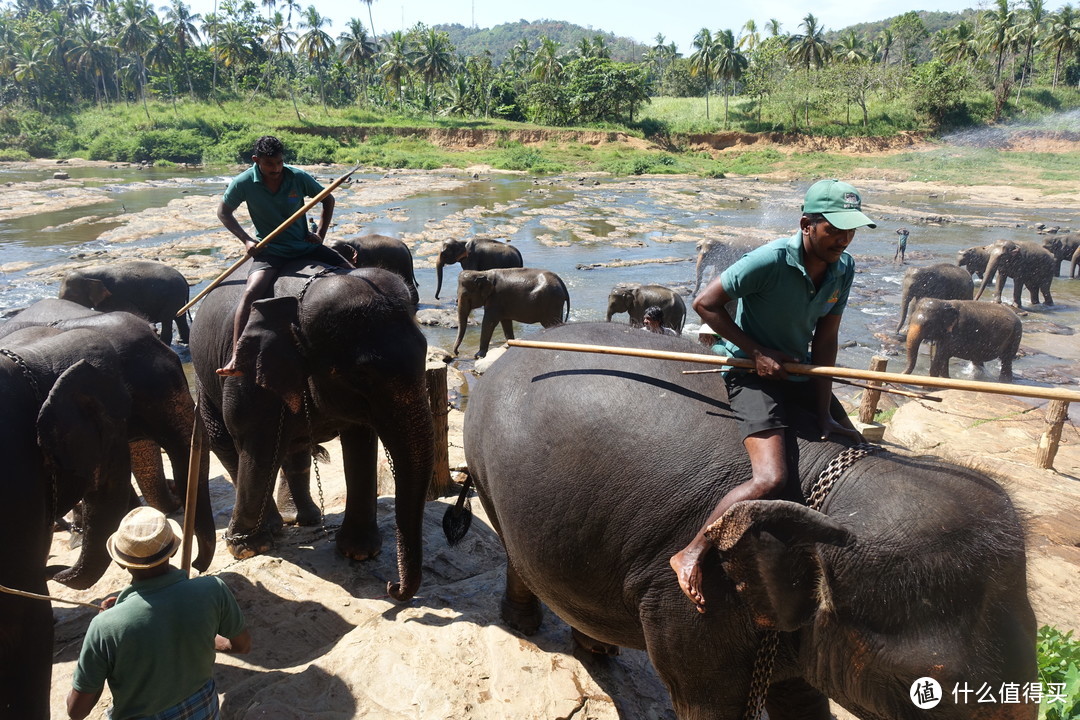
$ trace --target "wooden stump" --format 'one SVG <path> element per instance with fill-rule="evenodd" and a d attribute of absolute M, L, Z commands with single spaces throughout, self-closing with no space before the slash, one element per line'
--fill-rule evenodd
<path fill-rule="evenodd" d="M 874 422 L 874 418 L 877 410 L 877 404 L 881 394 L 879 390 L 873 389 L 866 389 L 863 394 L 858 416 L 859 423 L 870 424 Z M 869 370 L 877 372 L 885 372 L 887 367 L 888 360 L 884 357 L 878 356 L 873 356 Z M 870 385 L 881 387 L 881 382 L 870 381 Z"/>
<path fill-rule="evenodd" d="M 441 362 L 432 362 L 426 366 L 426 376 L 429 400 L 432 411 L 434 432 L 434 456 L 433 475 L 428 494 L 428 500 L 453 494 L 455 490 L 450 473 L 448 447 L 448 423 L 449 407 L 447 385 L 447 365 Z"/>
<path fill-rule="evenodd" d="M 1069 402 L 1061 400 L 1051 400 L 1047 407 L 1046 418 L 1049 426 L 1040 439 L 1035 462 L 1036 466 L 1041 469 L 1052 469 L 1062 432 L 1064 423 L 1068 415 Z"/>

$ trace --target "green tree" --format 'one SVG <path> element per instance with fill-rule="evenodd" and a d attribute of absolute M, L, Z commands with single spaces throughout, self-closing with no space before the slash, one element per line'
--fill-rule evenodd
<path fill-rule="evenodd" d="M 978 58 L 978 40 L 973 26 L 967 20 L 963 20 L 951 28 L 942 29 L 934 37 L 931 44 L 934 51 L 940 58 L 948 62 L 957 63 L 974 63 Z"/>
<path fill-rule="evenodd" d="M 395 87 L 399 110 L 404 108 L 403 84 L 410 70 L 410 55 L 409 42 L 404 32 L 400 31 L 393 31 L 387 41 L 385 49 L 380 57 L 382 62 L 379 67 L 379 71 L 386 83 Z"/>
<path fill-rule="evenodd" d="M 740 80 L 748 65 L 748 60 L 738 49 L 732 30 L 722 30 L 717 33 L 715 37 L 716 50 L 715 55 L 715 65 L 717 76 L 723 82 L 724 96 L 724 128 L 728 128 L 728 120 L 729 98 L 736 82 Z"/>
<path fill-rule="evenodd" d="M 1015 46 L 1015 37 L 1016 14 L 1009 4 L 1009 0 L 996 0 L 994 9 L 984 11 L 982 17 L 982 40 L 985 47 L 996 54 L 995 73 L 995 85 L 1000 85 L 1003 69 L 1009 56 Z"/>
<path fill-rule="evenodd" d="M 371 68 L 373 67 L 378 50 L 378 43 L 368 35 L 366 30 L 359 19 L 353 18 L 349 22 L 348 30 L 339 35 L 338 42 L 338 53 L 343 63 L 352 70 L 361 81 L 365 100 L 367 99 L 368 83 L 367 79 Z"/>
<path fill-rule="evenodd" d="M 195 94 L 188 57 L 189 49 L 201 40 L 197 24 L 201 19 L 200 14 L 192 14 L 189 7 L 181 0 L 173 0 L 170 5 L 162 7 L 167 25 L 171 29 L 188 86 L 190 95 L 193 99 Z"/>
<path fill-rule="evenodd" d="M 1016 28 L 1016 35 L 1017 43 L 1023 45 L 1021 76 L 1017 92 L 1017 101 L 1019 101 L 1019 95 L 1031 71 L 1034 47 L 1044 33 L 1047 16 L 1043 0 L 1026 0 L 1027 9 L 1022 14 Z"/>
<path fill-rule="evenodd" d="M 704 78 L 706 107 L 706 120 L 710 118 L 709 101 L 709 92 L 713 84 L 716 72 L 716 66 L 715 57 L 718 49 L 711 32 L 703 27 L 695 36 L 692 42 L 694 50 L 690 57 L 690 67 L 692 75 L 696 76 L 700 75 Z"/>
<path fill-rule="evenodd" d="M 914 64 L 916 47 L 928 34 L 924 22 L 917 12 L 909 11 L 892 21 L 890 28 L 899 46 L 900 62 L 902 68 L 908 68 Z"/>
<path fill-rule="evenodd" d="M 434 88 L 436 83 L 449 76 L 453 65 L 453 56 L 454 48 L 447 33 L 433 29 L 428 29 L 420 35 L 417 47 L 412 56 L 412 66 L 416 73 L 424 80 L 426 101 L 429 106 L 433 121 L 436 111 L 436 100 L 434 96 Z"/>
<path fill-rule="evenodd" d="M 831 47 L 824 38 L 825 30 L 819 26 L 817 18 L 809 13 L 800 24 L 803 34 L 793 35 L 789 40 L 790 54 L 793 64 L 804 67 L 806 71 L 807 87 L 811 85 L 810 78 L 811 68 L 821 68 L 832 58 L 832 51 Z M 810 123 L 809 114 L 810 102 L 808 94 L 804 106 L 804 122 L 808 127 Z"/>
<path fill-rule="evenodd" d="M 560 45 L 545 35 L 540 38 L 540 45 L 533 59 L 532 75 L 536 80 L 546 83 L 557 82 L 562 73 L 563 65 L 558 53 Z"/>
<path fill-rule="evenodd" d="M 834 56 L 840 61 L 844 63 L 853 63 L 860 62 L 868 58 L 868 54 L 865 39 L 850 28 L 841 35 L 834 50 Z"/>
<path fill-rule="evenodd" d="M 1054 67 L 1052 88 L 1056 90 L 1063 58 L 1076 54 L 1077 49 L 1080 45 L 1080 16 L 1074 10 L 1071 4 L 1066 4 L 1050 20 L 1046 40 L 1046 47 L 1054 53 Z"/>
<path fill-rule="evenodd" d="M 963 93 L 971 86 L 971 80 L 966 68 L 960 65 L 950 64 L 940 59 L 934 59 L 915 68 L 911 78 L 913 103 L 913 108 L 936 125 L 942 125 L 946 118 L 964 107 Z"/>
<path fill-rule="evenodd" d="M 152 38 L 150 30 L 152 11 L 143 0 L 123 0 L 119 8 L 119 25 L 116 40 L 117 47 L 131 58 L 137 71 L 138 88 L 146 116 L 150 119 L 145 96 L 146 73 L 145 68 L 145 53 L 152 43 Z"/>
<path fill-rule="evenodd" d="M 308 61 L 316 67 L 319 80 L 320 99 L 325 109 L 324 67 L 335 50 L 334 40 L 322 28 L 330 24 L 330 19 L 320 15 L 314 5 L 310 5 L 304 12 L 300 25 L 301 29 L 308 29 L 305 33 L 299 37 L 296 48 Z"/>
<path fill-rule="evenodd" d="M 76 69 L 91 79 L 94 89 L 96 103 L 101 104 L 103 96 L 107 99 L 107 88 L 105 82 L 106 73 L 112 62 L 113 49 L 102 32 L 89 20 L 83 20 L 75 25 L 70 56 Z"/>

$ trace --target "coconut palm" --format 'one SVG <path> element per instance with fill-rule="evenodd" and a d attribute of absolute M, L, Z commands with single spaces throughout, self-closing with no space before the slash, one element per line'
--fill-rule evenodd
<path fill-rule="evenodd" d="M 413 70 L 423 78 L 425 86 L 425 96 L 431 112 L 433 122 L 436 110 L 436 100 L 433 94 L 435 84 L 450 75 L 453 64 L 453 55 L 454 49 L 446 32 L 430 28 L 425 32 L 421 34 L 415 50 L 411 57 Z"/>
<path fill-rule="evenodd" d="M 540 45 L 534 57 L 531 73 L 534 78 L 545 83 L 555 82 L 561 74 L 563 67 L 561 60 L 558 56 L 559 43 L 555 42 L 545 35 L 540 38 Z"/>
<path fill-rule="evenodd" d="M 172 70 L 178 54 L 172 29 L 169 25 L 161 22 L 156 15 L 151 15 L 148 23 L 151 42 L 146 52 L 146 65 L 167 78 L 171 100 L 175 111 L 175 94 L 173 86 L 173 75 Z"/>
<path fill-rule="evenodd" d="M 384 51 L 380 57 L 382 61 L 378 70 L 386 82 L 395 85 L 399 106 L 399 110 L 403 109 L 404 102 L 403 95 L 403 83 L 410 70 L 410 54 L 408 37 L 401 31 L 393 31 L 388 38 Z"/>
<path fill-rule="evenodd" d="M 266 29 L 262 42 L 262 47 L 269 55 L 265 79 L 269 82 L 272 71 L 278 68 L 286 77 L 286 84 L 298 121 L 302 122 L 295 97 L 295 91 L 292 83 L 287 76 L 288 63 L 291 58 L 289 54 L 296 42 L 296 36 L 280 12 L 275 12 L 270 25 Z"/>
<path fill-rule="evenodd" d="M 189 7 L 181 0 L 172 0 L 171 5 L 161 7 L 165 14 L 165 21 L 171 29 L 189 88 L 189 94 L 194 98 L 194 89 L 188 59 L 188 52 L 201 38 L 196 24 L 201 20 L 200 14 L 192 14 Z"/>
<path fill-rule="evenodd" d="M 716 48 L 714 55 L 714 64 L 718 78 L 723 81 L 724 93 L 724 128 L 728 128 L 728 108 L 730 92 L 734 85 L 742 76 L 748 65 L 748 60 L 738 49 L 732 30 L 717 31 L 714 41 Z"/>
<path fill-rule="evenodd" d="M 867 52 L 866 43 L 863 37 L 855 32 L 854 29 L 849 29 L 841 35 L 837 44 L 834 50 L 834 55 L 838 60 L 848 63 L 860 62 L 868 57 Z"/>
<path fill-rule="evenodd" d="M 770 36 L 771 37 L 779 37 L 781 34 L 781 22 L 775 18 L 771 18 L 766 24 L 766 29 Z"/>
<path fill-rule="evenodd" d="M 1016 99 L 1019 100 L 1019 94 L 1031 70 L 1033 51 L 1036 44 L 1044 33 L 1047 16 L 1043 0 L 1026 0 L 1027 9 L 1022 15 L 1016 29 L 1016 38 L 1018 43 L 1024 46 L 1022 71 Z"/>
<path fill-rule="evenodd" d="M 690 57 L 690 64 L 691 74 L 695 76 L 700 75 L 704 76 L 706 107 L 706 117 L 708 120 L 710 115 L 709 104 L 709 90 L 712 85 L 716 70 L 715 63 L 715 55 L 718 49 L 711 33 L 708 29 L 703 27 L 694 37 L 692 44 L 695 50 Z"/>
<path fill-rule="evenodd" d="M 594 34 L 592 42 L 592 56 L 599 58 L 610 58 L 611 54 L 610 48 L 607 44 L 603 35 L 599 34 Z"/>
<path fill-rule="evenodd" d="M 25 90 L 35 108 L 40 107 L 41 94 L 49 79 L 51 67 L 47 50 L 38 43 L 27 40 L 18 45 L 14 54 L 13 71 L 12 76 L 15 82 Z"/>
<path fill-rule="evenodd" d="M 300 23 L 300 28 L 306 28 L 307 32 L 300 36 L 297 43 L 297 50 L 312 64 L 316 67 L 319 80 L 320 98 L 325 110 L 324 69 L 326 62 L 333 52 L 335 47 L 333 39 L 322 28 L 330 24 L 330 19 L 320 15 L 314 5 L 309 5 L 304 12 L 304 16 Z"/>
<path fill-rule="evenodd" d="M 106 72 L 111 63 L 114 50 L 103 33 L 89 20 L 83 20 L 75 25 L 69 57 L 78 71 L 91 78 L 95 94 L 95 102 L 100 104 L 103 96 L 107 98 L 107 89 L 105 83 Z"/>
<path fill-rule="evenodd" d="M 145 68 L 145 53 L 152 43 L 151 26 L 153 12 L 147 3 L 142 0 L 123 0 L 119 7 L 119 26 L 116 41 L 117 47 L 131 58 L 137 71 L 137 82 L 144 109 L 148 119 L 150 119 L 145 96 L 146 75 Z"/>
<path fill-rule="evenodd" d="M 751 54 L 761 40 L 761 35 L 757 28 L 756 22 L 751 18 L 744 23 L 741 34 L 738 40 L 737 46 L 739 50 L 744 50 Z"/>
<path fill-rule="evenodd" d="M 807 14 L 800 25 L 803 30 L 803 34 L 791 36 L 789 40 L 789 52 L 793 63 L 805 67 L 808 80 L 810 76 L 811 68 L 820 68 L 831 59 L 832 53 L 831 46 L 824 40 L 824 30 L 819 26 L 817 18 L 811 14 Z M 804 102 L 804 121 L 809 126 L 809 96 Z"/>
<path fill-rule="evenodd" d="M 1066 4 L 1050 19 L 1047 36 L 1045 42 L 1047 47 L 1054 52 L 1054 63 L 1053 88 L 1056 89 L 1063 58 L 1072 55 L 1080 45 L 1080 15 L 1075 12 L 1071 4 Z"/>
<path fill-rule="evenodd" d="M 932 43 L 935 54 L 945 61 L 954 64 L 973 62 L 978 59 L 978 43 L 974 28 L 967 20 L 963 20 L 951 29 L 943 29 L 936 34 Z"/>
<path fill-rule="evenodd" d="M 880 48 L 881 64 L 884 66 L 888 65 L 890 52 L 895 40 L 892 30 L 888 28 L 884 28 L 877 36 L 877 41 Z"/>
<path fill-rule="evenodd" d="M 369 22 L 371 29 L 371 37 L 377 40 L 378 37 L 374 27 L 372 14 L 371 9 L 374 0 L 359 0 L 367 6 L 369 15 Z"/>
<path fill-rule="evenodd" d="M 1015 45 L 1015 38 L 1016 13 L 1009 5 L 1009 0 L 995 0 L 995 8 L 983 12 L 982 40 L 986 48 L 996 53 L 995 72 L 995 84 L 999 84 L 1006 58 Z"/>
<path fill-rule="evenodd" d="M 345 65 L 353 69 L 357 76 L 363 78 L 364 98 L 367 99 L 368 73 L 373 64 L 378 51 L 378 44 L 367 32 L 359 19 L 353 18 L 349 22 L 348 30 L 338 36 L 338 50 L 339 56 Z"/>

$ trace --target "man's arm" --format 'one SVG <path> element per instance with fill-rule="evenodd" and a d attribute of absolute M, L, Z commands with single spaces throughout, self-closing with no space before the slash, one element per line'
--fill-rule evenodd
<path fill-rule="evenodd" d="M 235 208 L 231 207 L 224 202 L 219 202 L 217 216 L 222 225 L 241 241 L 245 246 L 246 250 L 250 253 L 251 249 L 257 245 L 257 241 L 246 232 L 235 217 Z"/>
<path fill-rule="evenodd" d="M 220 635 L 215 636 L 215 650 L 219 652 L 233 654 L 246 654 L 251 651 L 252 640 L 249 632 L 246 628 L 238 634 L 230 638 L 226 638 Z"/>
<path fill-rule="evenodd" d="M 838 333 L 842 318 L 842 314 L 827 314 L 819 318 L 811 344 L 811 362 L 816 365 L 835 366 L 838 350 Z M 814 389 L 818 420 L 823 440 L 833 433 L 843 434 L 858 440 L 862 439 L 858 432 L 841 425 L 832 418 L 830 411 L 832 396 L 832 378 L 814 376 L 810 380 Z"/>
<path fill-rule="evenodd" d="M 321 214 L 319 226 L 316 235 L 320 244 L 325 238 L 331 223 L 336 202 L 332 194 L 325 196 L 321 203 Z"/>
<path fill-rule="evenodd" d="M 72 688 L 67 699 L 67 709 L 68 717 L 72 720 L 81 720 L 88 716 L 102 694 L 102 689 L 95 693 L 90 693 L 82 692 Z"/>
<path fill-rule="evenodd" d="M 764 378 L 785 379 L 788 375 L 781 364 L 794 360 L 774 349 L 763 346 L 742 330 L 727 311 L 726 306 L 732 299 L 722 285 L 722 275 L 713 279 L 705 289 L 693 302 L 693 307 L 703 321 L 719 335 L 733 343 L 754 360 L 756 373 Z"/>

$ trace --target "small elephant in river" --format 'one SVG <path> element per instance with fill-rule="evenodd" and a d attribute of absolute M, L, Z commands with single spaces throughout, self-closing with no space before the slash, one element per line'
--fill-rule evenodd
<path fill-rule="evenodd" d="M 708 611 L 700 614 L 683 594 L 668 560 L 693 538 L 721 497 L 751 476 L 747 455 L 717 375 L 682 375 L 699 364 L 658 359 L 511 347 L 472 389 L 464 423 L 464 447 L 471 479 L 508 555 L 502 620 L 522 633 L 534 633 L 543 619 L 540 601 L 572 627 L 575 643 L 592 652 L 613 653 L 617 646 L 645 650 L 670 694 L 680 720 L 734 720 L 750 716 L 748 701 L 762 700 L 772 720 L 828 720 L 829 697 L 862 719 L 909 720 L 921 717 L 909 694 L 914 680 L 929 675 L 943 687 L 939 707 L 926 715 L 954 720 L 1035 720 L 1036 704 L 966 704 L 948 690 L 974 677 L 994 688 L 1036 681 L 1035 618 L 1027 595 L 1024 527 L 1006 492 L 985 474 L 934 458 L 905 456 L 877 448 L 861 459 L 846 443 L 821 440 L 814 417 L 796 418 L 789 435 L 788 461 L 793 479 L 779 499 L 737 503 L 706 533 L 712 545 L 702 564 L 702 580 Z M 709 354 L 697 343 L 605 323 L 584 323 L 559 326 L 538 336 L 547 341 Z"/>
<path fill-rule="evenodd" d="M 971 275 L 981 278 L 985 276 L 986 268 L 989 258 L 991 245 L 977 246 L 958 251 L 957 258 L 957 265 L 966 269 Z"/>
<path fill-rule="evenodd" d="M 1077 247 L 1073 252 L 1071 256 L 1069 278 L 1075 278 L 1079 275 L 1077 269 L 1080 264 L 1080 247 Z"/>
<path fill-rule="evenodd" d="M 701 286 L 705 269 L 711 266 L 717 274 L 724 270 L 756 246 L 753 242 L 741 239 L 732 241 L 715 239 L 707 239 L 697 242 L 696 275 L 695 287 L 692 294 L 696 296 Z"/>
<path fill-rule="evenodd" d="M 99 579 L 110 563 L 105 542 L 129 507 L 130 475 L 127 435 L 132 403 L 120 373 L 121 360 L 103 336 L 90 330 L 28 327 L 5 336 L 0 355 L 0 451 L 5 467 L 0 479 L 0 503 L 6 516 L 0 526 L 0 543 L 6 549 L 0 559 L 0 586 L 47 596 L 47 578 L 84 590 Z M 50 603 L 0 592 L 0 717 L 23 720 L 48 720 L 54 625 Z M 81 500 L 87 527 L 78 561 L 71 568 L 46 568 L 55 522 Z"/>
<path fill-rule="evenodd" d="M 1042 245 L 1047 250 L 1052 253 L 1058 261 L 1055 267 L 1055 277 L 1060 277 L 1060 263 L 1067 260 L 1071 261 L 1080 249 L 1080 233 L 1074 233 L 1061 236 L 1052 236 L 1044 239 Z M 1070 278 L 1074 276 L 1073 270 L 1075 267 L 1075 263 L 1070 262 Z"/>
<path fill-rule="evenodd" d="M 923 341 L 932 342 L 929 375 L 937 377 L 949 377 L 949 360 L 954 357 L 970 360 L 981 369 L 984 362 L 994 359 L 1001 361 L 1000 382 L 1012 382 L 1012 363 L 1018 351 L 1022 336 L 1022 324 L 1015 312 L 1006 306 L 994 303 L 982 303 L 971 300 L 946 300 L 924 297 L 914 308 L 907 335 L 907 365 L 902 373 L 911 374 L 917 361 L 920 345 Z"/>
<path fill-rule="evenodd" d="M 463 270 L 476 270 L 480 271 L 498 268 L 523 268 L 523 261 L 520 251 L 512 245 L 494 240 L 473 238 L 467 241 L 453 239 L 444 241 L 436 262 L 437 286 L 434 298 L 439 299 L 441 289 L 444 265 L 460 263 Z"/>
<path fill-rule="evenodd" d="M 607 311 L 607 321 L 611 321 L 613 315 L 625 312 L 629 314 L 629 323 L 635 327 L 642 327 L 645 310 L 652 306 L 660 307 L 663 312 L 663 326 L 668 327 L 681 335 L 686 313 L 685 303 L 681 295 L 662 285 L 643 285 L 635 283 L 619 283 L 609 292 Z"/>
<path fill-rule="evenodd" d="M 569 318 L 570 300 L 569 293 L 563 280 L 551 271 L 529 268 L 498 268 L 484 271 L 463 271 L 459 274 L 457 299 L 458 319 L 458 333 L 452 353 L 456 355 L 465 334 L 470 313 L 476 308 L 484 307 L 478 358 L 486 355 L 494 328 L 501 323 L 506 339 L 514 339 L 512 322 L 541 323 L 545 328 L 564 323 Z"/>
<path fill-rule="evenodd" d="M 905 323 L 910 305 L 924 297 L 931 297 L 944 299 L 971 300 L 973 296 L 974 286 L 971 274 L 959 266 L 945 263 L 921 267 L 912 267 L 907 270 L 902 282 L 901 310 L 900 319 L 896 329 L 897 334 L 901 331 Z"/>
<path fill-rule="evenodd" d="M 371 234 L 333 242 L 328 245 L 357 267 L 379 267 L 396 273 L 404 279 L 414 306 L 419 304 L 418 284 L 414 272 L 413 257 L 407 245 L 399 239 L 379 234 Z"/>
<path fill-rule="evenodd" d="M 976 301 L 980 298 L 987 284 L 997 272 L 1001 276 L 996 285 L 994 302 L 1000 302 L 1005 278 L 1013 278 L 1013 303 L 1017 308 L 1021 307 L 1021 299 L 1023 287 L 1028 287 L 1032 304 L 1038 304 L 1040 292 L 1045 305 L 1053 305 L 1050 288 L 1058 263 L 1051 252 L 1033 242 L 1020 242 L 1009 240 L 1000 240 L 989 246 L 989 256 L 985 275 L 975 296 Z"/>
<path fill-rule="evenodd" d="M 172 326 L 175 321 L 181 343 L 187 344 L 189 337 L 189 328 L 186 314 L 177 316 L 179 311 L 189 300 L 189 285 L 183 274 L 165 263 L 141 260 L 86 268 L 68 272 L 61 281 L 58 297 L 102 312 L 124 311 L 132 313 L 153 323 L 160 323 L 160 339 L 168 346 L 172 340 Z"/>

